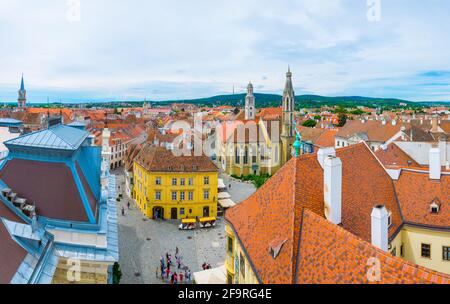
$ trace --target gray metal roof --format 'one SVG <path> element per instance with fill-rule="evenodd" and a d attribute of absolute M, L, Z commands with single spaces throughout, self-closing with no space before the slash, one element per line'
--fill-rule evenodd
<path fill-rule="evenodd" d="M 57 125 L 46 129 L 21 136 L 17 138 L 5 142 L 5 146 L 20 146 L 52 149 L 65 150 L 77 150 L 89 134 L 88 132 L 64 125 Z"/>

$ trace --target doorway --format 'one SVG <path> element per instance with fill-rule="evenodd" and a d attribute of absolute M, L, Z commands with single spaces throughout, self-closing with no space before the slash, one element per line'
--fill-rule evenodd
<path fill-rule="evenodd" d="M 203 217 L 209 217 L 210 213 L 208 205 L 207 207 L 204 207 L 203 210 Z"/>
<path fill-rule="evenodd" d="M 153 210 L 153 218 L 156 219 L 164 219 L 164 208 L 160 207 L 154 207 Z"/>
<path fill-rule="evenodd" d="M 173 220 L 178 219 L 178 212 L 177 208 L 172 208 L 171 211 L 171 219 Z"/>

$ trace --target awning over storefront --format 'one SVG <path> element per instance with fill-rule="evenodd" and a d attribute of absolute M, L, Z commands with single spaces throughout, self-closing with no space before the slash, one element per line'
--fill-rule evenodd
<path fill-rule="evenodd" d="M 230 208 L 236 205 L 231 199 L 221 199 L 220 201 L 219 199 L 219 204 L 224 208 Z"/>
<path fill-rule="evenodd" d="M 224 264 L 223 266 L 216 268 L 198 272 L 194 273 L 194 280 L 196 284 L 226 284 L 226 269 Z"/>
<path fill-rule="evenodd" d="M 223 180 L 224 179 L 218 179 L 218 189 L 227 189 L 227 188 Z"/>
<path fill-rule="evenodd" d="M 227 192 L 220 192 L 218 193 L 218 197 L 219 201 L 221 199 L 230 199 L 231 197 L 231 195 Z"/>

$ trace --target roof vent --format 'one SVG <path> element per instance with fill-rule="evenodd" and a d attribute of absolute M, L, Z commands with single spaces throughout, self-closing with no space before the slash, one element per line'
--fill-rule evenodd
<path fill-rule="evenodd" d="M 287 241 L 287 239 L 282 239 L 284 240 L 276 240 L 272 242 L 271 243 L 269 249 L 269 254 L 275 259 L 277 258 L 283 246 Z"/>

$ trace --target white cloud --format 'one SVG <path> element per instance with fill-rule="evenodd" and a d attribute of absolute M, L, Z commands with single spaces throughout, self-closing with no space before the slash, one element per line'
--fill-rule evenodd
<path fill-rule="evenodd" d="M 15 99 L 16 90 L 9 92 L 10 88 L 16 86 L 21 73 L 25 73 L 30 96 L 39 91 L 35 96 L 45 95 L 44 91 L 56 91 L 62 95 L 73 95 L 74 91 L 86 92 L 86 97 L 116 97 L 129 96 L 155 99 L 203 97 L 231 91 L 233 83 L 243 88 L 250 79 L 265 92 L 281 92 L 287 63 L 292 65 L 297 93 L 340 95 L 346 93 L 376 94 L 392 83 L 391 79 L 403 79 L 404 86 L 416 74 L 431 70 L 450 70 L 449 45 L 450 22 L 445 13 L 450 7 L 446 0 L 416 1 L 399 0 L 382 2 L 382 22 L 369 23 L 366 18 L 366 0 L 306 0 L 278 1 L 266 0 L 228 1 L 222 0 L 162 1 L 81 0 L 81 22 L 70 22 L 66 19 L 67 7 L 65 0 L 0 0 L 0 99 Z M 413 99 L 442 98 L 429 94 L 429 90 L 412 90 L 409 96 L 403 96 L 403 87 L 388 93 Z M 162 87 L 172 88 L 166 92 Z"/>

